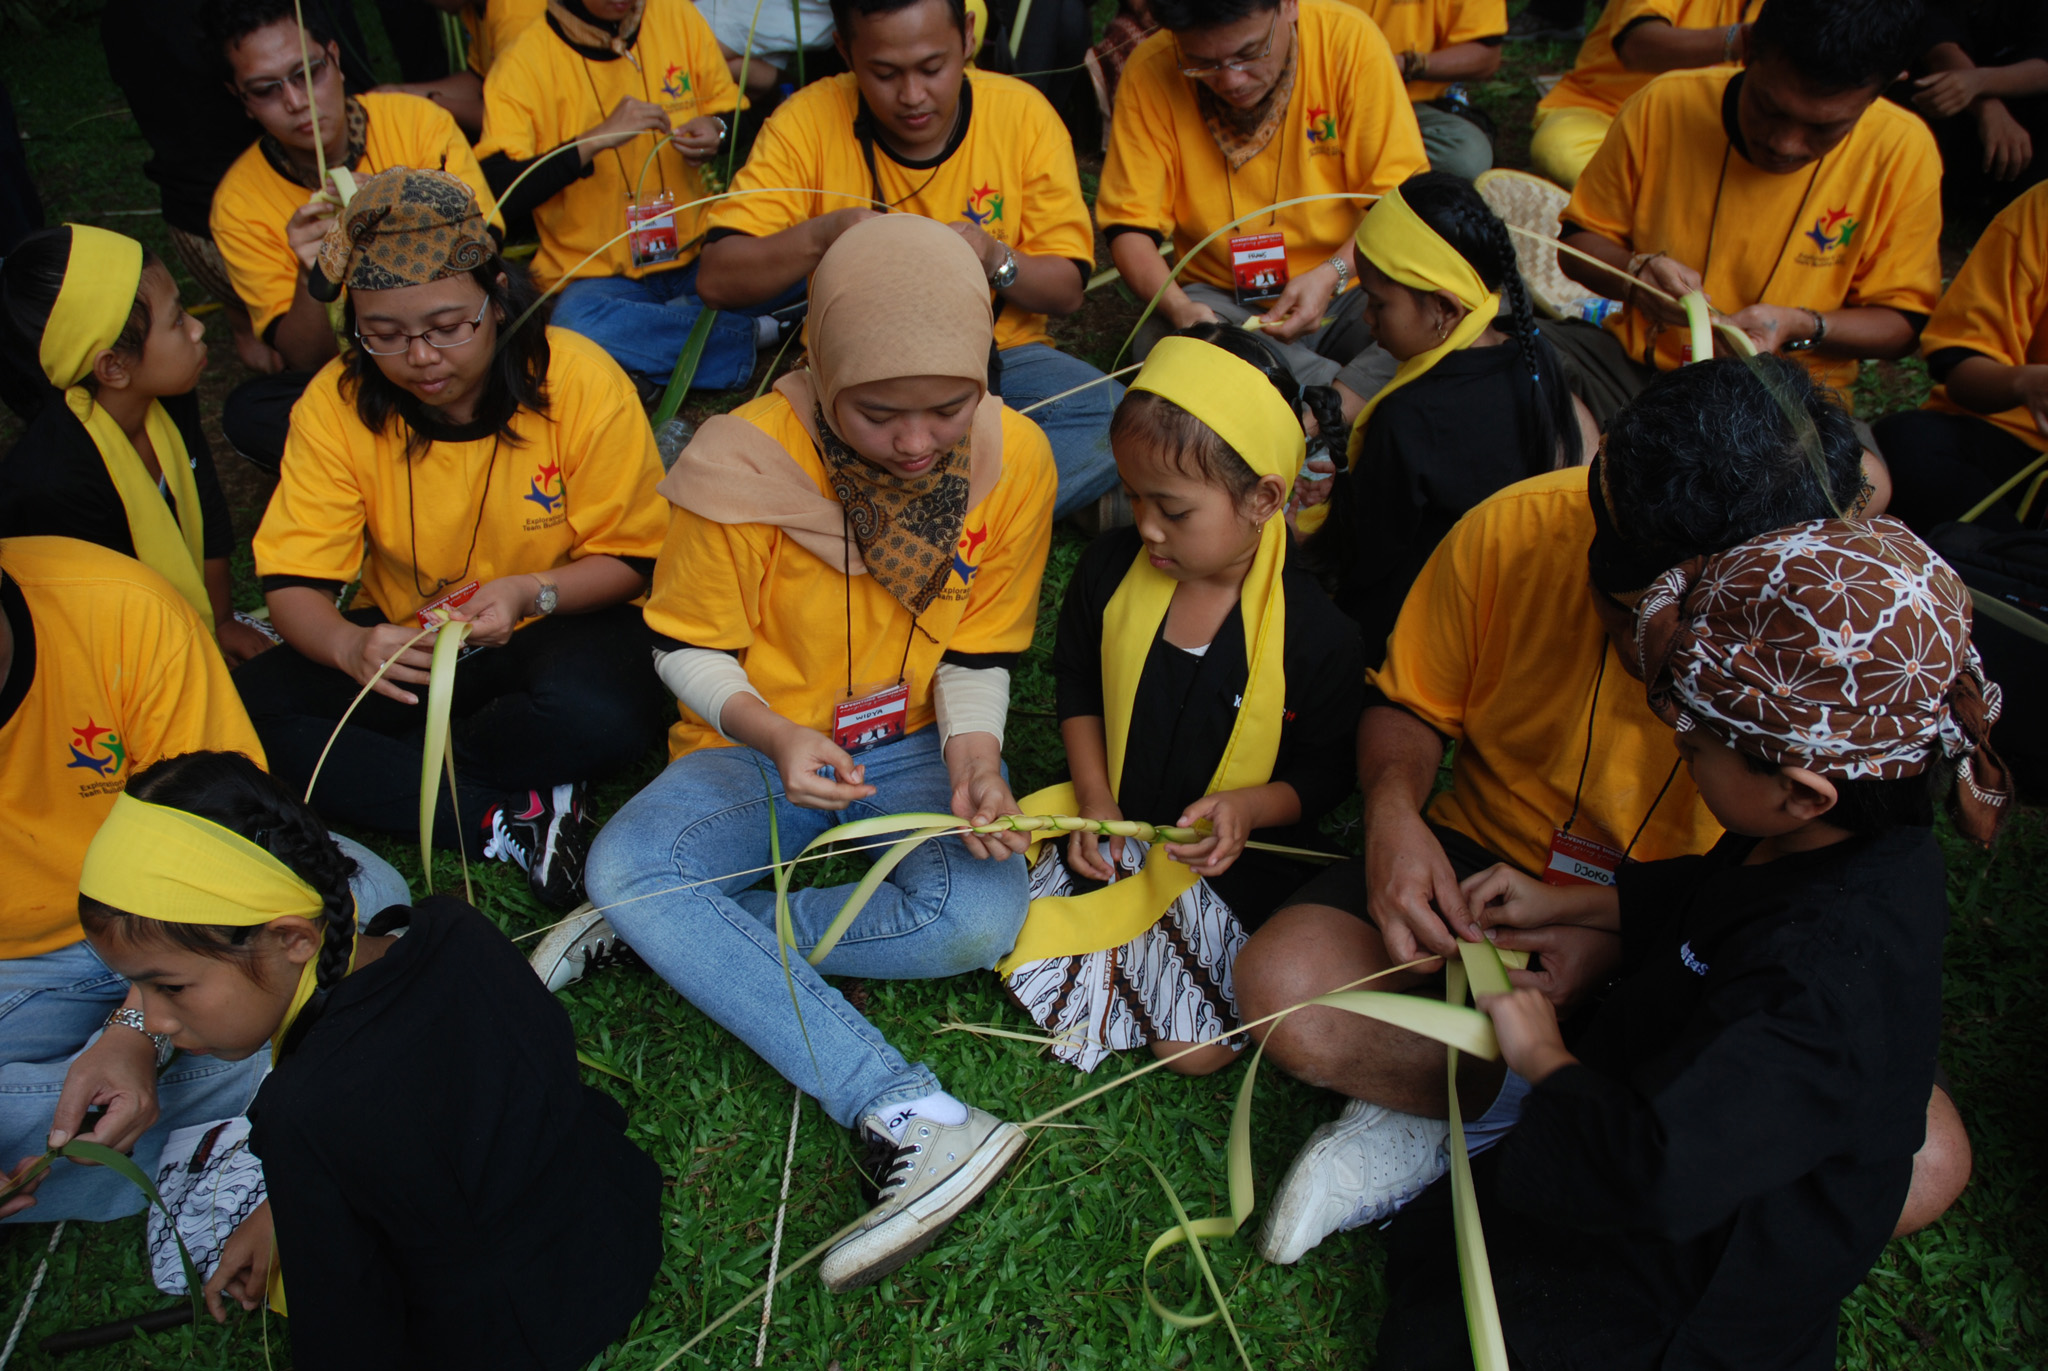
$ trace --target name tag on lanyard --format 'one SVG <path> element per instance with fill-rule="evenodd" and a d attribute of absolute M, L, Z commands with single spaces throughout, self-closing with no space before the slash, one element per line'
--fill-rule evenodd
<path fill-rule="evenodd" d="M 859 696 L 840 699 L 834 706 L 831 735 L 835 743 L 851 755 L 857 755 L 903 736 L 907 719 L 908 685 L 900 682 Z"/>
<path fill-rule="evenodd" d="M 631 263 L 636 268 L 675 261 L 681 252 L 673 192 L 663 190 L 643 200 L 636 200 L 630 191 L 626 193 L 626 216 Z"/>
<path fill-rule="evenodd" d="M 1281 232 L 1258 233 L 1228 238 L 1235 295 L 1238 304 L 1247 306 L 1271 301 L 1280 295 L 1290 280 L 1285 234 Z"/>
<path fill-rule="evenodd" d="M 1616 884 L 1616 874 L 1624 856 L 1623 852 L 1582 836 L 1559 830 L 1555 830 L 1542 878 L 1544 883 L 1554 885 L 1587 885 L 1612 886 Z"/>

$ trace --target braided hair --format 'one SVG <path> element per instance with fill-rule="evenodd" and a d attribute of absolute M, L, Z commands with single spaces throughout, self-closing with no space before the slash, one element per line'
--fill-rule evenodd
<path fill-rule="evenodd" d="M 359 867 L 332 839 L 315 813 L 294 799 L 252 761 L 239 753 L 210 751 L 184 754 L 160 761 L 134 774 L 126 791 L 139 800 L 184 811 L 212 821 L 265 849 L 307 883 L 323 899 L 323 934 L 316 964 L 316 986 L 323 992 L 339 984 L 348 973 L 355 944 L 356 920 L 350 881 Z M 184 951 L 246 965 L 255 961 L 249 938 L 264 925 L 220 926 L 153 920 L 80 896 L 80 918 L 87 931 L 96 935 L 114 927 L 131 940 L 145 935 Z M 314 1009 L 310 1004 L 297 1021 L 305 1025 Z"/>

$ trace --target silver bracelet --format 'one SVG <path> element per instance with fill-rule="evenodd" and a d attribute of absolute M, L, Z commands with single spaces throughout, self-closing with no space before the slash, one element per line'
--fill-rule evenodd
<path fill-rule="evenodd" d="M 124 1027 L 142 1033 L 152 1041 L 156 1049 L 156 1065 L 159 1070 L 169 1061 L 174 1049 L 169 1035 L 154 1033 L 147 1030 L 145 1017 L 141 1010 L 124 1006 L 113 1011 L 105 1022 L 105 1028 Z"/>

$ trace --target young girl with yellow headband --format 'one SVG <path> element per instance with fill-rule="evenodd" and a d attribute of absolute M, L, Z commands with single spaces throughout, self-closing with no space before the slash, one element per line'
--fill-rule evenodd
<path fill-rule="evenodd" d="M 1296 516 L 1297 527 L 1315 535 L 1308 550 L 1339 606 L 1357 622 L 1371 653 L 1378 654 L 1413 581 L 1434 547 L 1466 511 L 1506 484 L 1580 461 L 1582 445 L 1574 404 L 1555 354 L 1539 334 L 1507 229 L 1467 182 L 1445 173 L 1424 173 L 1388 193 L 1366 214 L 1358 231 L 1360 283 L 1376 341 L 1401 362 L 1394 379 L 1357 414 L 1350 432 L 1348 469 L 1330 487 L 1329 510 L 1306 508 Z"/>
<path fill-rule="evenodd" d="M 568 1017 L 499 930 L 478 911 L 445 896 L 385 910 L 359 936 L 347 860 L 316 818 L 244 756 L 203 752 L 175 757 L 136 774 L 92 842 L 80 878 L 79 915 L 96 954 L 137 988 L 147 1028 L 186 1052 L 239 1060 L 267 1050 L 275 1063 L 248 1114 L 270 1198 L 232 1237 L 206 1290 L 217 1319 L 223 1292 L 252 1310 L 267 1287 L 272 1308 L 286 1314 L 299 1370 L 433 1365 L 562 1371 L 583 1365 L 624 1333 L 644 1302 L 660 1259 L 658 1168 L 625 1137 L 619 1104 L 580 1082 Z M 574 1205 L 543 1199 L 569 1174 L 577 1177 Z"/>
<path fill-rule="evenodd" d="M 1094 833 L 1043 848 L 1033 869 L 1031 911 L 1012 954 L 997 966 L 1011 995 L 1037 1022 L 1063 1038 L 1053 1054 L 1089 1071 L 1111 1050 L 1146 1046 L 1166 1057 L 1238 1024 L 1231 965 L 1247 935 L 1312 869 L 1244 846 L 1249 836 L 1314 848 L 1316 821 L 1352 789 L 1354 732 L 1364 696 L 1358 635 L 1302 568 L 1289 565 L 1289 535 L 1281 514 L 1306 449 L 1293 381 L 1260 339 L 1234 329 L 1207 341 L 1170 337 L 1156 346 L 1112 420 L 1111 443 L 1136 526 L 1102 535 L 1082 557 L 1063 600 L 1052 667 L 1072 783 L 1025 799 L 1023 810 L 1211 828 L 1198 842 L 1153 845 L 1113 839 L 1106 858 Z M 1198 1075 L 1229 1064 L 1236 1049 L 1220 1043 L 1178 1058 L 1172 1069 Z"/>
<path fill-rule="evenodd" d="M 0 276 L 0 315 L 57 392 L 0 464 L 0 537 L 44 535 L 79 538 L 137 558 L 164 577 L 213 629 L 231 665 L 271 646 L 264 634 L 233 616 L 229 562 L 235 534 L 200 421 L 194 389 L 207 360 L 201 326 L 182 308 L 177 287 L 165 266 L 133 238 L 86 225 L 69 224 L 28 236 L 7 258 Z"/>

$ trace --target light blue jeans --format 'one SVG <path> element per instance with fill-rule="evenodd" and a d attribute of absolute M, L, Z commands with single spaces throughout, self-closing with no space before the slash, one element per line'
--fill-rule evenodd
<path fill-rule="evenodd" d="M 675 888 L 768 863 L 770 794 L 785 856 L 842 821 L 913 811 L 947 812 L 951 786 L 933 727 L 860 756 L 876 795 L 836 813 L 798 807 L 787 800 L 773 760 L 745 746 L 699 750 L 675 762 L 617 813 L 596 838 L 587 869 L 588 891 L 629 945 L 685 998 L 818 1100 L 842 1126 L 942 1088 L 924 1064 L 912 1065 L 827 982 L 822 973 L 880 979 L 931 979 L 988 969 L 1013 946 L 1027 909 L 1028 874 L 1022 858 L 978 860 L 955 838 L 924 843 L 894 869 L 819 968 L 803 959 L 849 897 L 849 886 L 791 892 L 790 905 L 797 946 L 787 954 L 794 1004 L 775 936 L 773 889 L 749 889 L 763 877 L 745 874 L 686 890 Z"/>
<path fill-rule="evenodd" d="M 72 1061 L 96 1040 L 108 1015 L 127 997 L 128 983 L 107 967 L 84 940 L 40 956 L 0 962 L 0 1168 L 9 1173 L 22 1158 L 43 1153 L 65 1077 Z M 159 1119 L 131 1151 L 136 1164 L 153 1178 L 165 1138 L 176 1128 L 238 1116 L 246 1110 L 269 1067 L 267 1051 L 237 1063 L 180 1053 L 157 1080 Z M 6 1222 L 109 1221 L 140 1211 L 145 1202 L 138 1190 L 108 1169 L 58 1163 L 37 1191 L 37 1204 Z M 331 834 L 361 869 L 351 883 L 364 924 L 389 905 L 411 903 L 406 883 L 394 868 L 354 841 Z"/>
<path fill-rule="evenodd" d="M 626 370 L 666 382 L 704 307 L 695 292 L 698 263 L 650 274 L 636 280 L 624 277 L 582 277 L 562 286 L 550 322 L 595 341 Z M 714 320 L 692 382 L 692 390 L 732 389 L 751 378 L 756 358 L 756 328 L 752 314 L 765 312 L 779 302 L 770 301 L 748 312 L 720 311 Z"/>
<path fill-rule="evenodd" d="M 1027 415 L 1045 431 L 1059 472 L 1054 514 L 1056 519 L 1090 505 L 1117 485 L 1118 477 L 1108 439 L 1111 418 L 1126 389 L 1116 381 L 1104 381 Z M 1016 410 L 1103 377 L 1103 373 L 1089 363 L 1044 344 L 1027 344 L 1000 351 L 1003 401 Z"/>

